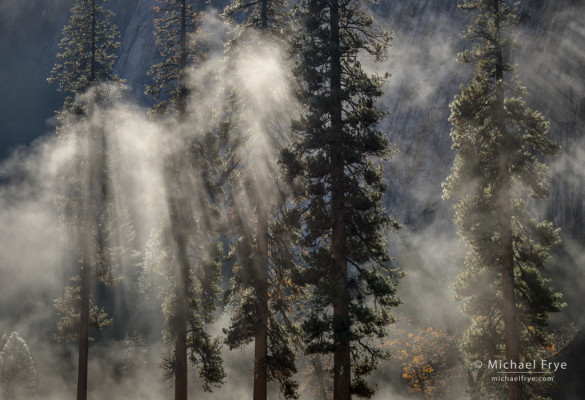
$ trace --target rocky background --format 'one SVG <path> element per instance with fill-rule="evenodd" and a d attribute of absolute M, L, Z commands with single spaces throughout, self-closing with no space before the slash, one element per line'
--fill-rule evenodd
<path fill-rule="evenodd" d="M 458 85 L 466 80 L 472 72 L 469 68 L 456 62 L 456 54 L 466 45 L 460 38 L 469 16 L 459 10 L 455 0 L 414 0 L 392 1 L 387 0 L 372 6 L 380 26 L 394 30 L 394 41 L 387 63 L 371 67 L 391 73 L 383 103 L 391 115 L 387 122 L 388 135 L 401 154 L 392 160 L 388 175 L 391 189 L 386 202 L 405 225 L 415 228 L 423 227 L 437 218 L 445 218 L 440 184 L 448 173 L 453 156 L 449 135 L 449 103 L 458 91 Z M 513 55 L 519 66 L 519 77 L 528 89 L 529 104 L 543 112 L 551 122 L 551 133 L 563 147 L 561 157 L 552 161 L 554 182 L 552 200 L 549 211 L 557 224 L 573 237 L 580 239 L 585 238 L 585 227 L 583 223 L 583 194 L 579 179 L 583 171 L 575 165 L 585 129 L 585 31 L 581 19 L 585 7 L 582 2 L 574 0 L 527 0 L 519 2 L 520 26 L 516 34 L 522 47 Z M 73 0 L 40 1 L 3 0 L 0 6 L 0 157 L 5 158 L 15 146 L 29 143 L 35 138 L 51 131 L 50 120 L 62 103 L 63 96 L 45 81 L 55 63 L 62 26 L 66 23 Z M 109 1 L 122 37 L 116 73 L 126 79 L 134 98 L 144 105 L 150 101 L 143 93 L 148 82 L 147 71 L 157 59 L 158 54 L 154 41 L 152 20 L 154 0 Z M 217 21 L 208 19 L 207 41 L 220 42 L 223 31 L 217 27 Z M 225 6 L 227 0 L 214 0 L 202 4 L 213 17 Z"/>
<path fill-rule="evenodd" d="M 398 311 L 420 322 L 430 321 L 450 326 L 466 326 L 448 286 L 461 266 L 462 247 L 451 220 L 453 206 L 443 201 L 441 185 L 449 173 L 454 153 L 451 149 L 449 114 L 449 105 L 461 84 L 471 78 L 471 67 L 456 63 L 456 54 L 467 45 L 459 38 L 471 16 L 457 9 L 457 0 L 380 0 L 380 4 L 371 6 L 381 27 L 394 30 L 394 39 L 388 60 L 381 64 L 367 66 L 373 70 L 391 73 L 381 102 L 390 114 L 383 127 L 397 151 L 385 168 L 388 186 L 384 205 L 402 223 L 403 229 L 389 239 L 398 261 L 407 274 L 400 284 L 400 295 L 405 303 Z M 520 24 L 514 34 L 521 47 L 511 55 L 519 66 L 519 78 L 528 89 L 528 105 L 543 112 L 551 123 L 551 134 L 562 147 L 560 155 L 551 160 L 551 195 L 547 204 L 534 204 L 535 211 L 555 222 L 562 230 L 563 244 L 558 250 L 548 273 L 566 297 L 567 309 L 553 320 L 553 326 L 562 326 L 568 322 L 584 325 L 582 300 L 585 296 L 585 259 L 583 255 L 585 191 L 585 29 L 583 0 L 524 0 L 519 3 Z M 54 113 L 62 104 L 64 97 L 46 82 L 56 58 L 62 27 L 66 23 L 73 0 L 0 0 L 0 159 L 5 159 L 18 146 L 25 146 L 44 134 L 52 135 Z M 130 99 L 148 107 L 150 100 L 144 94 L 144 87 L 149 81 L 147 72 L 158 56 L 153 33 L 153 0 L 110 0 L 121 35 L 121 44 L 116 73 L 127 81 Z M 583 393 L 579 355 L 584 354 L 585 342 L 582 331 L 567 350 L 573 368 L 559 375 L 556 399 L 569 400 Z M 229 0 L 213 0 L 201 6 L 206 8 L 207 26 L 202 28 L 202 42 L 217 56 L 221 56 L 225 28 L 218 19 L 218 13 Z"/>

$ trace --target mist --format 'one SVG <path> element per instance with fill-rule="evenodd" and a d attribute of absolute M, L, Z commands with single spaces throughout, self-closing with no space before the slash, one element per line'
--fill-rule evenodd
<path fill-rule="evenodd" d="M 264 195 L 277 191 L 267 165 L 275 163 L 280 148 L 287 142 L 286 129 L 297 109 L 290 87 L 290 69 L 283 64 L 284 50 L 269 42 L 264 43 L 260 52 L 241 51 L 234 62 L 234 70 L 226 70 L 221 39 L 228 29 L 217 16 L 217 10 L 209 9 L 206 30 L 191 38 L 209 49 L 206 60 L 188 71 L 190 89 L 194 94 L 188 106 L 188 119 L 179 124 L 150 118 L 148 109 L 131 99 L 129 88 L 105 87 L 98 90 L 111 92 L 112 103 L 97 110 L 93 90 L 77 97 L 76 102 L 96 111 L 83 120 L 60 126 L 58 135 L 52 132 L 13 152 L 0 166 L 0 215 L 3 223 L 0 227 L 0 305 L 0 333 L 18 332 L 28 343 L 36 366 L 38 379 L 38 398 L 59 399 L 70 397 L 75 390 L 76 345 L 55 342 L 57 316 L 52 301 L 63 295 L 63 289 L 78 267 L 79 229 L 70 224 L 61 204 L 63 197 L 78 190 L 75 182 L 83 182 L 93 169 L 92 143 L 84 132 L 100 132 L 105 148 L 112 211 L 106 217 L 115 242 L 127 252 L 139 254 L 140 262 L 131 262 L 129 254 L 118 262 L 115 274 L 122 278 L 119 287 L 106 289 L 108 312 L 114 319 L 113 325 L 97 335 L 97 341 L 90 346 L 90 377 L 89 398 L 120 397 L 159 399 L 171 393 L 170 382 L 163 381 L 159 366 L 164 350 L 161 340 L 162 323 L 157 285 L 161 279 L 152 265 L 156 264 L 157 248 L 152 242 L 153 236 L 162 234 L 168 207 L 165 178 L 165 162 L 183 151 L 184 143 L 198 140 L 220 124 L 229 86 L 242 97 L 238 100 L 247 106 L 241 122 L 241 133 L 247 146 L 237 148 L 239 160 L 251 159 L 251 167 L 257 170 L 257 186 L 253 190 Z M 242 391 L 249 391 L 253 354 L 245 349 L 231 352 L 225 348 L 224 355 L 229 382 L 208 398 L 227 399 L 241 398 Z M 194 177 L 183 181 L 181 197 L 190 198 L 205 190 L 204 182 Z M 142 329 L 141 348 L 134 348 L 129 336 L 136 329 Z M 239 213 L 251 214 L 250 199 L 237 199 Z M 126 321 L 117 321 L 116 315 L 125 308 L 139 316 Z M 201 385 L 195 368 L 190 371 L 192 391 L 198 393 Z M 130 304 L 137 299 L 135 276 L 144 280 L 140 295 L 144 304 Z M 210 329 L 218 336 L 230 321 L 224 318 Z M 124 236 L 127 228 L 132 230 L 132 241 Z M 200 213 L 195 200 L 190 211 Z M 60 122 L 53 118 L 53 127 Z M 113 339 L 99 339 L 113 335 Z"/>
<path fill-rule="evenodd" d="M 162 320 L 157 285 L 161 279 L 154 267 L 157 262 L 156 237 L 160 237 L 168 208 L 163 162 L 181 152 L 184 142 L 198 140 L 219 125 L 232 88 L 247 107 L 240 128 L 246 144 L 238 149 L 237 159 L 248 160 L 257 177 L 254 195 L 273 197 L 278 191 L 271 168 L 288 138 L 288 126 L 301 112 L 296 102 L 286 50 L 267 42 L 239 51 L 232 70 L 226 70 L 223 40 L 230 29 L 220 19 L 215 8 L 206 10 L 206 24 L 193 39 L 207 50 L 206 60 L 189 70 L 189 89 L 195 94 L 188 106 L 189 119 L 180 124 L 150 119 L 144 100 L 134 100 L 145 77 L 130 76 L 126 87 L 108 108 L 86 123 L 104 133 L 113 190 L 113 211 L 110 221 L 119 233 L 130 220 L 135 239 L 122 244 L 134 251 L 141 262 L 124 261 L 119 264 L 120 287 L 105 291 L 113 300 L 106 302 L 114 321 L 90 347 L 90 398 L 162 399 L 172 396 L 170 382 L 163 381 L 159 366 L 165 350 L 161 334 Z M 388 212 L 399 220 L 404 228 L 388 237 L 392 256 L 406 274 L 399 284 L 398 295 L 404 303 L 396 309 L 397 328 L 413 333 L 422 327 L 434 326 L 456 334 L 470 323 L 456 304 L 450 284 L 461 269 L 467 249 L 457 235 L 452 219 L 452 205 L 442 199 L 442 184 L 448 174 L 454 156 L 449 135 L 448 104 L 457 92 L 457 84 L 468 80 L 472 73 L 456 63 L 456 54 L 463 49 L 460 37 L 464 24 L 452 5 L 422 10 L 406 1 L 407 5 L 387 5 L 377 22 L 394 30 L 394 41 L 387 61 L 381 64 L 362 63 L 369 72 L 390 73 L 380 103 L 390 114 L 382 125 L 397 153 L 384 165 L 388 190 L 383 201 Z M 59 198 L 71 188 L 68 180 L 87 175 L 87 170 L 71 168 L 87 155 L 77 139 L 82 127 L 74 125 L 56 136 L 56 119 L 49 120 L 49 133 L 14 151 L 0 164 L 0 334 L 16 332 L 28 342 L 37 370 L 39 398 L 55 400 L 72 397 L 75 390 L 76 346 L 55 341 L 57 315 L 52 302 L 60 297 L 79 264 L 74 240 L 59 211 Z M 583 71 L 585 30 L 578 20 L 582 9 L 555 9 L 544 28 L 528 24 L 515 34 L 527 48 L 517 55 L 520 79 L 529 87 L 530 101 L 552 121 L 552 133 L 563 146 L 560 155 L 549 162 L 552 186 L 551 200 L 539 210 L 562 228 L 564 245 L 551 262 L 550 274 L 568 303 L 567 311 L 556 317 L 553 326 L 562 327 L 572 322 L 582 325 L 582 283 L 585 278 L 583 207 L 585 180 L 585 111 Z M 223 350 L 226 384 L 210 393 L 203 393 L 196 369 L 190 368 L 190 397 L 233 400 L 251 397 L 253 354 L 251 345 L 235 351 Z M 376 400 L 418 398 L 407 390 L 400 361 L 395 357 L 370 379 L 378 385 Z M 136 307 L 135 275 L 145 281 L 135 319 L 120 322 L 116 317 L 120 307 Z M 24 12 L 22 2 L 8 1 L 0 3 L 2 21 L 20 20 Z M 119 72 L 137 71 L 141 66 L 135 60 L 153 56 L 142 53 L 132 57 L 139 45 L 120 57 Z M 234 200 L 244 221 L 253 215 L 252 199 L 242 194 Z M 187 177 L 183 186 L 185 198 L 205 190 L 199 178 Z M 218 336 L 229 323 L 229 316 L 218 311 L 217 321 L 209 330 Z M 134 330 L 143 330 L 142 347 L 136 349 L 126 337 Z M 308 379 L 304 367 L 309 361 L 301 355 L 297 377 L 301 384 Z M 557 33 L 559 37 L 540 40 L 539 28 Z M 318 398 L 305 386 L 300 398 Z M 92 104 L 91 92 L 77 101 Z M 278 397 L 277 385 L 270 385 L 271 396 Z M 190 211 L 201 213 L 195 200 Z M 67 8 L 59 1 L 54 7 Z M 50 15 L 52 25 L 59 19 Z"/>

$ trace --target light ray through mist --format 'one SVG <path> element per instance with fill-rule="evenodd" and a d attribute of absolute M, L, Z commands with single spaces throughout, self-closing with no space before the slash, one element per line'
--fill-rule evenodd
<path fill-rule="evenodd" d="M 154 269 L 162 257 L 158 250 L 168 208 L 164 161 L 183 151 L 185 145 L 216 129 L 225 115 L 228 98 L 233 92 L 244 106 L 237 130 L 245 144 L 237 148 L 238 168 L 248 168 L 256 178 L 250 192 L 233 195 L 239 217 L 254 227 L 254 197 L 274 199 L 280 190 L 274 177 L 279 148 L 287 142 L 290 122 L 298 113 L 284 50 L 268 42 L 240 51 L 232 69 L 225 70 L 223 45 L 216 39 L 224 37 L 227 29 L 213 8 L 206 12 L 207 25 L 193 39 L 209 50 L 206 62 L 189 69 L 189 87 L 194 94 L 189 104 L 189 118 L 182 124 L 152 120 L 144 107 L 122 95 L 89 124 L 104 131 L 113 212 L 108 217 L 120 247 L 130 250 L 120 263 L 118 272 L 123 278 L 118 288 L 104 292 L 115 324 L 102 334 L 105 338 L 118 328 L 115 338 L 102 343 L 99 337 L 90 348 L 90 399 L 119 398 L 152 400 L 170 397 L 171 388 L 161 380 L 160 359 L 166 348 L 161 343 L 162 316 L 156 289 L 162 279 Z M 399 324 L 412 314 L 413 330 L 432 322 L 441 327 L 458 328 L 465 325 L 449 286 L 461 266 L 465 250 L 451 221 L 451 205 L 441 201 L 441 187 L 452 161 L 448 104 L 468 75 L 454 59 L 461 46 L 459 37 L 464 25 L 453 2 L 418 2 L 388 3 L 382 25 L 394 26 L 395 37 L 389 60 L 381 65 L 365 65 L 369 72 L 391 73 L 381 103 L 391 113 L 383 128 L 400 153 L 388 161 L 386 207 L 406 227 L 391 239 L 392 253 L 407 272 L 398 289 L 404 304 L 398 308 Z M 37 367 L 40 399 L 59 400 L 73 397 L 75 376 L 76 347 L 54 341 L 56 314 L 53 304 L 77 269 L 79 254 L 59 212 L 59 197 L 68 191 L 71 179 L 88 175 L 87 171 L 70 168 L 88 155 L 66 137 L 76 137 L 82 129 L 75 125 L 59 137 L 52 133 L 16 151 L 0 165 L 0 334 L 17 331 L 28 343 Z M 572 216 L 583 230 L 579 215 L 585 215 L 585 141 L 579 138 L 585 131 L 584 101 L 585 29 L 580 22 L 583 8 L 564 10 L 546 18 L 547 28 L 554 24 L 555 36 L 528 27 L 517 36 L 530 47 L 519 55 L 520 78 L 529 89 L 531 102 L 552 121 L 552 132 L 563 146 L 560 156 L 551 163 L 553 194 L 549 212 L 562 225 Z M 228 383 L 201 399 L 242 400 L 252 391 L 253 348 L 223 352 Z M 571 318 L 583 318 L 579 300 L 585 295 L 579 284 L 585 277 L 582 237 L 566 241 L 567 260 L 557 268 L 572 268 L 559 285 L 570 301 Z M 406 390 L 398 359 L 371 376 L 379 388 L 375 400 L 401 400 L 413 397 Z M 198 176 L 190 176 L 183 179 L 180 193 L 190 200 L 190 213 L 200 214 L 197 194 L 205 190 Z M 145 330 L 143 350 L 136 350 L 136 357 L 125 357 L 131 346 L 123 337 L 133 328 Z M 190 368 L 190 391 L 195 399 L 202 396 L 196 370 Z M 20 1 L 1 2 L 0 10 L 20 15 Z M 230 323 L 228 314 L 208 329 L 216 336 Z M 135 318 L 119 322 L 117 306 L 133 310 Z M 297 379 L 305 380 L 302 358 Z M 314 398 L 307 387 L 300 398 Z M 137 276 L 142 281 L 139 289 L 133 281 Z M 140 295 L 145 304 L 135 306 Z"/>
<path fill-rule="evenodd" d="M 256 178 L 255 196 L 276 192 L 271 169 L 287 136 L 286 130 L 296 108 L 289 87 L 289 72 L 282 62 L 283 51 L 266 42 L 261 53 L 240 52 L 235 71 L 225 71 L 221 54 L 211 54 L 206 62 L 189 72 L 189 87 L 195 95 L 189 104 L 188 117 L 183 124 L 154 120 L 148 116 L 147 110 L 125 99 L 123 95 L 114 95 L 113 103 L 77 123 L 63 125 L 58 136 L 51 134 L 16 152 L 0 166 L 0 215 L 4 223 L 0 227 L 0 266 L 3 277 L 0 284 L 0 331 L 18 331 L 30 344 L 44 390 L 40 397 L 53 399 L 69 397 L 73 390 L 75 359 L 75 346 L 54 344 L 55 318 L 52 301 L 63 294 L 63 288 L 78 266 L 78 231 L 66 220 L 72 216 L 83 223 L 83 216 L 60 210 L 59 200 L 74 190 L 90 191 L 81 198 L 94 196 L 95 187 L 82 184 L 95 171 L 104 169 L 107 177 L 110 209 L 100 224 L 108 225 L 109 241 L 123 250 L 116 274 L 122 277 L 121 288 L 107 290 L 117 304 L 109 304 L 108 312 L 114 319 L 114 328 L 119 323 L 128 328 L 139 322 L 116 320 L 117 311 L 124 308 L 141 314 L 140 318 L 155 323 L 150 328 L 150 338 L 145 338 L 146 355 L 129 381 L 119 370 L 128 342 L 123 340 L 102 345 L 99 341 L 90 347 L 90 398 L 129 396 L 148 400 L 165 397 L 169 390 L 167 383 L 161 381 L 160 360 L 163 350 L 160 344 L 160 310 L 152 281 L 158 279 L 148 267 L 158 255 L 152 253 L 152 232 L 159 232 L 168 206 L 165 190 L 165 161 L 184 151 L 185 145 L 216 129 L 226 100 L 225 82 L 230 81 L 242 104 L 248 104 L 239 129 L 246 145 L 238 149 L 240 160 L 248 160 Z M 214 398 L 241 398 L 234 386 L 248 386 L 246 370 L 250 368 L 250 352 L 233 353 L 225 351 L 226 367 L 232 383 L 224 389 L 219 389 Z M 197 196 L 205 190 L 203 182 L 195 177 L 182 181 L 181 196 L 192 199 L 191 211 L 197 213 Z M 144 289 L 155 306 L 132 309 L 137 298 L 134 279 L 138 275 L 147 281 Z M 93 109 L 93 94 L 89 92 L 75 100 Z M 240 199 L 238 212 L 252 214 L 249 200 Z M 103 160 L 92 155 L 101 140 L 104 146 L 99 153 L 108 155 Z M 88 132 L 97 132 L 96 141 L 88 148 Z M 198 391 L 196 372 L 192 371 L 194 392 Z M 217 334 L 221 333 L 221 324 L 211 329 Z M 115 87 L 101 90 L 117 91 Z"/>

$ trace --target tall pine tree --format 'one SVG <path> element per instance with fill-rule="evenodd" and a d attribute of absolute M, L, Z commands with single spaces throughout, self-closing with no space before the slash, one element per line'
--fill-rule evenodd
<path fill-rule="evenodd" d="M 117 27 L 110 22 L 113 12 L 103 7 L 108 0 L 77 0 L 71 10 L 69 24 L 64 27 L 61 40 L 59 46 L 63 51 L 56 56 L 61 62 L 57 63 L 52 70 L 51 75 L 48 81 L 58 83 L 59 90 L 73 95 L 82 93 L 92 86 L 101 83 L 114 81 L 118 80 L 113 71 L 120 43 L 116 41 L 119 35 Z"/>
<path fill-rule="evenodd" d="M 196 9 L 193 0 L 157 0 L 156 10 L 158 17 L 154 20 L 157 43 L 163 60 L 151 67 L 149 74 L 154 78 L 154 83 L 146 87 L 146 94 L 153 96 L 157 102 L 153 111 L 162 114 L 174 114 L 183 118 L 186 114 L 186 108 L 189 97 L 189 91 L 187 81 L 187 67 L 192 66 L 201 61 L 204 55 L 192 39 L 202 21 L 200 13 Z"/>
<path fill-rule="evenodd" d="M 175 379 L 175 400 L 187 400 L 188 392 L 187 369 L 189 359 L 193 365 L 200 364 L 199 372 L 205 390 L 211 390 L 211 386 L 222 383 L 225 375 L 222 365 L 220 341 L 205 330 L 205 326 L 212 322 L 219 298 L 220 266 L 221 250 L 217 227 L 219 214 L 217 202 L 222 188 L 218 183 L 222 161 L 219 151 L 218 137 L 211 131 L 200 132 L 188 107 L 192 101 L 197 107 L 197 99 L 202 97 L 200 93 L 191 93 L 187 78 L 187 68 L 201 60 L 203 55 L 192 38 L 200 24 L 200 16 L 191 0 L 159 0 L 156 9 L 160 17 L 155 20 L 157 43 L 161 50 L 162 61 L 152 67 L 150 73 L 154 78 L 154 83 L 146 88 L 146 93 L 152 95 L 158 101 L 153 110 L 154 119 L 166 115 L 167 130 L 176 136 L 168 140 L 163 163 L 168 220 L 163 225 L 159 250 L 161 255 L 157 265 L 167 278 L 167 285 L 162 292 L 165 321 L 164 338 L 175 346 L 164 362 L 166 377 Z"/>
<path fill-rule="evenodd" d="M 375 29 L 373 18 L 366 10 L 364 2 L 348 0 L 303 0 L 297 14 L 301 29 L 294 49 L 300 59 L 296 73 L 303 83 L 298 97 L 308 112 L 292 125 L 298 136 L 296 142 L 281 155 L 288 179 L 302 187 L 298 202 L 303 212 L 305 260 L 308 265 L 302 276 L 302 281 L 311 285 L 314 306 L 310 315 L 303 324 L 308 354 L 333 354 L 334 400 L 349 400 L 353 394 L 369 399 L 375 391 L 364 379 L 388 355 L 376 345 L 376 339 L 384 336 L 388 324 L 394 322 L 389 310 L 400 302 L 395 297 L 397 272 L 392 266 L 385 240 L 385 228 L 398 229 L 398 223 L 388 216 L 381 204 L 385 187 L 379 160 L 389 156 L 389 143 L 384 134 L 375 128 L 385 115 L 374 103 L 382 94 L 383 77 L 365 74 L 359 59 L 366 54 L 378 61 L 386 57 L 391 34 Z"/>
<path fill-rule="evenodd" d="M 230 190 L 234 201 L 231 221 L 238 237 L 233 247 L 235 262 L 232 286 L 226 296 L 233 306 L 232 324 L 227 330 L 227 342 L 231 349 L 254 341 L 254 373 L 253 400 L 267 400 L 267 381 L 278 380 L 285 398 L 297 398 L 297 384 L 291 377 L 296 372 L 294 351 L 292 344 L 296 329 L 289 316 L 293 300 L 301 292 L 291 286 L 290 276 L 297 267 L 293 252 L 299 224 L 291 218 L 292 213 L 285 208 L 286 190 L 278 182 L 276 160 L 280 139 L 284 136 L 279 121 L 284 115 L 277 102 L 262 105 L 263 109 L 259 110 L 246 102 L 247 90 L 269 91 L 267 87 L 243 89 L 237 82 L 243 82 L 247 77 L 238 75 L 237 63 L 250 54 L 259 58 L 262 54 L 283 55 L 286 45 L 286 34 L 290 29 L 286 2 L 282 0 L 236 0 L 226 7 L 222 16 L 235 27 L 227 44 L 226 67 L 230 89 L 226 102 L 227 122 L 224 126 L 232 151 L 239 164 L 233 171 L 230 181 Z M 256 210 L 253 218 L 246 218 L 248 208 Z"/>
<path fill-rule="evenodd" d="M 110 22 L 113 13 L 104 7 L 106 0 L 77 0 L 72 8 L 69 23 L 63 30 L 63 37 L 59 45 L 62 51 L 57 57 L 60 62 L 54 66 L 48 82 L 57 82 L 59 90 L 68 94 L 63 111 L 58 113 L 59 124 L 58 131 L 64 141 L 73 141 L 79 150 L 74 167 L 79 175 L 72 182 L 71 192 L 63 196 L 59 203 L 65 226 L 72 229 L 73 242 L 80 255 L 81 269 L 80 276 L 73 279 L 73 285 L 67 288 L 65 297 L 56 301 L 56 306 L 63 318 L 59 325 L 60 333 L 66 336 L 75 335 L 79 342 L 79 357 L 77 391 L 77 400 L 86 400 L 87 394 L 89 334 L 90 326 L 100 327 L 108 322 L 102 310 L 91 305 L 91 288 L 96 277 L 106 283 L 113 283 L 115 279 L 111 272 L 110 253 L 106 248 L 108 244 L 108 214 L 112 212 L 108 183 L 104 128 L 93 123 L 100 120 L 100 108 L 108 102 L 109 90 L 99 86 L 104 83 L 120 81 L 113 72 L 119 44 L 116 40 L 118 33 L 117 27 Z M 82 97 L 92 87 L 94 91 Z M 82 96 L 75 99 L 71 96 Z"/>
<path fill-rule="evenodd" d="M 527 107 L 523 97 L 526 91 L 518 82 L 510 57 L 515 46 L 510 30 L 517 22 L 513 6 L 502 0 L 464 0 L 459 7 L 479 14 L 474 24 L 470 25 L 464 37 L 473 42 L 473 48 L 458 55 L 461 62 L 475 64 L 475 74 L 472 81 L 464 86 L 451 105 L 451 114 L 453 147 L 457 152 L 452 172 L 444 186 L 445 197 L 459 199 L 455 209 L 455 219 L 460 235 L 470 246 L 465 269 L 453 284 L 457 296 L 464 301 L 464 312 L 471 316 L 472 324 L 466 333 L 463 348 L 471 359 L 487 360 L 500 359 L 515 362 L 537 359 L 551 339 L 545 330 L 550 313 L 561 311 L 561 296 L 550 287 L 550 282 L 540 274 L 550 256 L 550 249 L 559 242 L 558 232 L 551 223 L 533 218 L 527 210 L 528 199 L 545 199 L 548 194 L 547 175 L 542 156 L 553 155 L 559 148 L 548 139 L 549 124 L 540 113 Z M 507 386 L 508 400 L 533 398 L 529 388 L 518 381 L 510 381 Z M 480 387 L 475 387 L 474 398 L 486 398 Z"/>

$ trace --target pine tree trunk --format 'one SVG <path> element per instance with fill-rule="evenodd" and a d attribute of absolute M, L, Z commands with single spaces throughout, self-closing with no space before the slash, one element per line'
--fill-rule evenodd
<path fill-rule="evenodd" d="M 341 152 L 343 123 L 342 116 L 341 75 L 342 70 L 341 61 L 339 16 L 339 7 L 338 0 L 331 0 L 331 16 L 330 20 L 331 38 L 331 63 L 330 80 L 332 101 L 331 118 L 332 131 L 337 135 L 333 145 L 331 180 L 331 195 L 333 223 L 332 228 L 332 285 L 336 290 L 333 307 L 334 353 L 334 400 L 351 400 L 350 344 L 349 339 L 349 296 L 347 284 L 347 262 L 345 253 L 344 198 L 343 182 L 344 166 Z"/>
<path fill-rule="evenodd" d="M 184 229 L 181 229 L 181 223 L 179 215 L 179 208 L 175 198 L 171 205 L 171 221 L 175 243 L 177 248 L 177 261 L 175 267 L 175 281 L 176 311 L 174 316 L 175 330 L 174 347 L 175 345 L 175 400 L 187 400 L 188 390 L 188 385 L 187 372 L 188 368 L 187 361 L 187 333 L 188 311 L 188 297 L 189 265 L 184 234 Z"/>
<path fill-rule="evenodd" d="M 175 344 L 175 400 L 187 400 L 188 389 L 187 370 L 187 350 L 186 337 L 187 333 L 184 306 L 177 310 L 176 320 Z M 178 292 L 177 295 L 181 295 Z"/>
<path fill-rule="evenodd" d="M 255 288 L 257 300 L 257 317 L 254 341 L 255 345 L 254 368 L 253 400 L 267 400 L 267 349 L 268 345 L 267 341 L 268 319 L 268 214 L 267 205 L 259 195 L 257 209 L 257 233 L 256 237 L 257 243 L 257 258 Z M 266 35 L 268 27 L 268 0 L 261 0 L 261 32 L 263 36 Z"/>
<path fill-rule="evenodd" d="M 189 261 L 187 253 L 186 230 L 183 226 L 180 215 L 181 209 L 177 196 L 180 189 L 176 182 L 177 178 L 176 174 L 181 172 L 181 168 L 176 168 L 172 173 L 173 190 L 171 203 L 171 221 L 175 243 L 177 247 L 177 261 L 175 277 L 177 309 L 175 316 L 175 400 L 188 400 L 188 390 L 187 329 L 189 308 L 188 304 L 189 292 L 188 288 L 189 276 Z M 181 123 L 184 119 L 186 114 L 186 107 L 188 94 L 185 81 L 184 72 L 187 65 L 187 6 L 185 0 L 181 0 L 181 4 L 179 40 L 180 51 L 179 58 L 179 83 L 178 106 L 178 118 Z"/>
<path fill-rule="evenodd" d="M 187 228 L 184 222 L 184 218 L 181 214 L 182 205 L 178 197 L 179 186 L 177 182 L 181 163 L 173 159 L 170 164 L 167 179 L 169 184 L 167 198 L 170 215 L 170 225 L 177 254 L 174 264 L 175 297 L 176 305 L 173 315 L 175 371 L 175 400 L 187 400 L 188 392 L 187 336 L 189 287 L 189 277 L 190 264 L 187 252 L 186 233 Z"/>
<path fill-rule="evenodd" d="M 261 29 L 264 35 L 268 28 L 268 0 L 261 0 Z"/>
<path fill-rule="evenodd" d="M 95 82 L 96 78 L 96 73 L 95 75 L 96 69 L 96 7 L 95 0 L 92 0 L 92 26 L 91 30 L 92 34 L 91 39 L 91 62 L 90 69 L 89 84 L 91 85 Z"/>
<path fill-rule="evenodd" d="M 97 230 L 99 223 L 96 215 L 92 213 L 96 199 L 93 192 L 94 180 L 96 177 L 96 169 L 98 157 L 96 153 L 96 146 L 93 129 L 90 129 L 87 137 L 87 165 L 86 176 L 82 177 L 83 185 L 81 217 L 78 223 L 83 225 L 78 227 L 78 231 L 83 233 L 83 241 L 81 246 L 82 258 L 80 297 L 79 344 L 78 365 L 77 400 L 87 400 L 88 375 L 89 324 L 90 316 L 91 281 L 92 279 L 92 257 L 95 253 L 92 231 L 93 224 Z M 90 113 L 95 110 L 90 110 Z"/>
<path fill-rule="evenodd" d="M 518 365 L 519 361 L 519 337 L 516 304 L 514 289 L 514 271 L 513 250 L 511 222 L 510 183 L 507 168 L 507 158 L 503 156 L 500 159 L 499 176 L 501 184 L 500 195 L 500 206 L 499 219 L 501 240 L 502 274 L 503 304 L 503 309 L 505 336 L 505 346 L 506 360 L 510 361 Z M 508 400 L 523 400 L 521 381 L 516 382 L 508 381 Z"/>
<path fill-rule="evenodd" d="M 254 382 L 253 400 L 267 400 L 267 367 L 266 363 L 267 351 L 268 300 L 268 218 L 267 207 L 263 201 L 259 200 L 257 211 L 257 262 L 256 277 L 257 315 L 257 324 L 255 334 Z"/>
<path fill-rule="evenodd" d="M 347 400 L 351 399 L 350 343 L 349 342 L 349 295 L 347 285 L 347 266 L 345 261 L 344 248 L 345 236 L 343 218 L 343 194 L 335 190 L 332 195 L 333 206 L 332 211 L 335 217 L 333 226 L 332 243 L 333 268 L 332 275 L 332 286 L 336 291 L 333 307 L 334 353 L 334 400 Z"/>
<path fill-rule="evenodd" d="M 506 360 L 519 365 L 519 334 L 515 294 L 513 241 L 511 207 L 511 186 L 508 168 L 507 137 L 504 102 L 505 95 L 503 86 L 504 74 L 504 64 L 499 13 L 501 0 L 494 0 L 496 39 L 497 46 L 496 51 L 497 58 L 496 63 L 496 121 L 498 128 L 504 139 L 499 159 L 498 174 L 499 187 L 498 202 L 498 212 L 501 246 L 503 305 L 504 333 Z M 518 381 L 508 381 L 508 400 L 523 400 L 522 383 Z"/>
<path fill-rule="evenodd" d="M 179 84 L 178 107 L 178 112 L 181 123 L 186 113 L 188 93 L 187 83 L 185 81 L 185 70 L 187 66 L 187 57 L 188 53 L 187 44 L 187 6 L 185 0 L 181 0 L 181 13 L 180 20 L 179 43 L 180 48 L 179 61 Z"/>
<path fill-rule="evenodd" d="M 90 246 L 89 243 L 90 239 L 86 238 L 84 253 L 82 260 L 80 303 L 80 320 L 79 341 L 78 370 L 77 393 L 77 400 L 87 400 L 88 369 L 88 357 L 89 335 L 90 292 L 91 268 Z M 86 235 L 91 235 L 88 231 Z"/>
<path fill-rule="evenodd" d="M 91 265 L 92 241 L 88 226 L 81 227 L 85 232 L 85 237 L 83 247 L 81 279 L 80 304 L 80 318 L 79 341 L 78 368 L 77 395 L 77 400 L 87 400 L 88 371 L 89 330 L 91 285 Z M 91 60 L 89 82 L 93 83 L 95 79 L 96 36 L 95 0 L 92 0 L 91 27 Z M 90 163 L 88 171 L 88 180 L 86 190 L 83 196 L 85 196 L 84 213 L 84 221 L 86 225 L 90 223 L 91 216 L 90 213 L 91 195 L 93 179 L 93 167 L 91 160 L 96 157 L 89 157 Z M 93 146 L 89 145 L 88 152 L 94 151 Z M 89 136 L 89 144 L 93 143 L 92 138 Z"/>
<path fill-rule="evenodd" d="M 499 219 L 501 242 L 502 278 L 503 301 L 504 333 L 506 360 L 510 361 L 518 365 L 520 360 L 519 355 L 519 337 L 515 294 L 514 289 L 514 272 L 513 243 L 511 219 L 510 178 L 509 179 L 507 164 L 507 156 L 501 155 L 499 163 L 499 180 L 501 185 L 499 198 L 500 202 Z M 508 400 L 523 400 L 522 387 L 522 383 L 518 381 L 508 381 Z"/>

